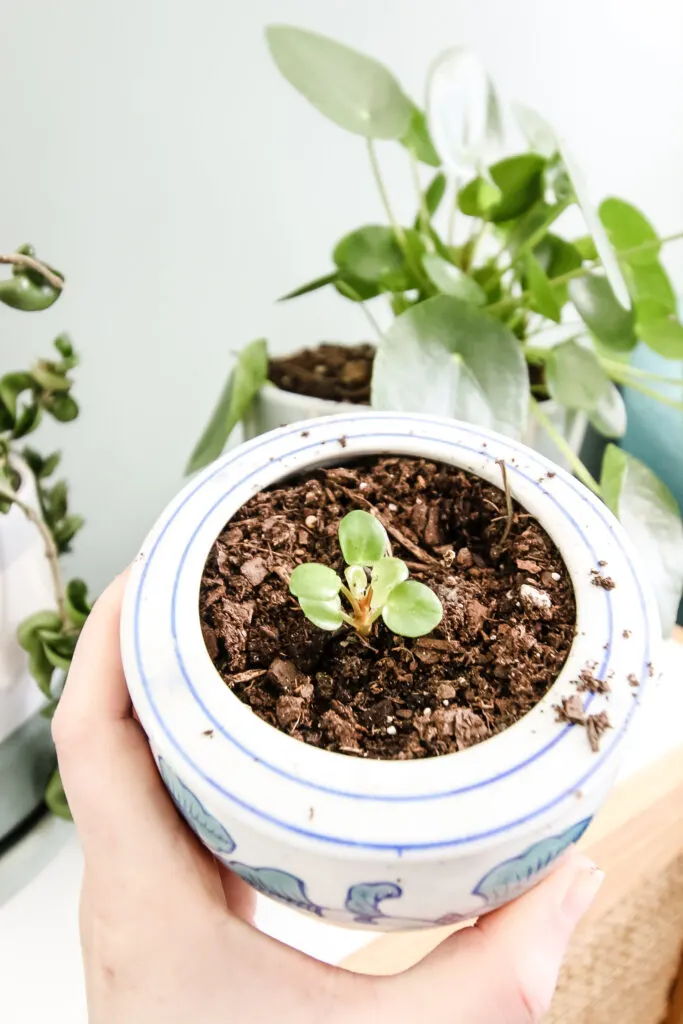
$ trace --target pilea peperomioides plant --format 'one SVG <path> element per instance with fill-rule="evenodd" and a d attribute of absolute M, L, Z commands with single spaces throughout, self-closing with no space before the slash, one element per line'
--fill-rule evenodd
<path fill-rule="evenodd" d="M 54 587 L 54 604 L 52 608 L 35 612 L 19 625 L 17 640 L 28 655 L 30 672 L 47 701 L 41 713 L 49 719 L 53 716 L 80 632 L 90 611 L 86 585 L 79 578 L 64 582 L 59 557 L 69 551 L 74 537 L 83 524 L 83 518 L 69 512 L 67 483 L 62 480 L 50 482 L 60 460 L 59 451 L 45 457 L 31 447 L 22 447 L 23 439 L 38 429 L 44 414 L 64 424 L 75 420 L 80 410 L 72 395 L 73 379 L 71 375 L 79 360 L 67 335 L 63 334 L 54 340 L 54 353 L 48 358 L 38 360 L 26 370 L 9 372 L 0 377 L 0 514 L 7 514 L 14 505 L 29 519 L 41 536 Z M 37 259 L 33 246 L 25 245 L 14 253 L 0 254 L 0 264 L 12 266 L 12 276 L 0 281 L 0 303 L 15 310 L 35 312 L 47 309 L 60 298 L 64 284 L 62 275 Z M 46 803 L 58 816 L 71 817 L 57 769 L 46 786 Z M 24 500 L 21 493 L 22 473 L 33 473 L 38 497 L 38 508 Z"/>
<path fill-rule="evenodd" d="M 523 151 L 506 148 L 503 110 L 491 80 L 474 55 L 459 47 L 444 52 L 430 65 L 424 109 L 419 109 L 386 66 L 329 38 L 293 26 L 273 25 L 266 30 L 268 46 L 281 74 L 314 108 L 365 146 L 386 223 L 359 225 L 334 245 L 330 268 L 283 297 L 288 300 L 328 287 L 359 306 L 377 335 L 371 390 L 372 408 L 397 412 L 427 412 L 472 422 L 523 439 L 532 420 L 578 477 L 609 504 L 643 552 L 656 589 L 665 633 L 672 628 L 683 584 L 683 527 L 676 502 L 664 484 L 640 461 L 609 443 L 599 479 L 591 473 L 567 438 L 572 425 L 585 419 L 608 440 L 617 441 L 626 433 L 627 419 L 622 390 L 628 387 L 683 412 L 681 396 L 662 393 L 660 386 L 683 388 L 675 363 L 672 372 L 660 376 L 632 366 L 629 357 L 639 343 L 666 359 L 683 361 L 683 327 L 678 316 L 676 293 L 659 257 L 664 243 L 683 238 L 683 231 L 661 238 L 640 210 L 618 197 L 606 198 L 596 210 L 566 146 L 538 114 L 524 107 L 515 109 L 518 128 L 527 141 Z M 268 378 L 268 355 L 262 338 L 244 347 L 188 468 L 194 471 L 219 455 L 230 433 Z M 414 188 L 416 212 L 408 224 L 397 216 L 382 171 L 379 150 L 404 162 Z"/>
<path fill-rule="evenodd" d="M 333 569 L 321 563 L 306 563 L 295 568 L 290 579 L 290 591 L 298 600 L 304 614 L 315 625 L 324 630 L 335 631 L 345 622 L 363 637 L 369 636 L 376 621 L 381 617 L 389 630 L 403 637 L 419 637 L 431 632 L 442 620 L 443 612 L 440 600 L 431 589 L 418 581 L 408 579 L 409 569 L 402 560 L 392 557 L 388 535 L 380 522 L 366 511 L 355 510 L 348 513 L 340 522 L 338 533 L 339 543 L 346 565 L 344 572 L 346 585 Z M 341 598 L 342 594 L 348 603 L 349 610 L 344 610 Z"/>

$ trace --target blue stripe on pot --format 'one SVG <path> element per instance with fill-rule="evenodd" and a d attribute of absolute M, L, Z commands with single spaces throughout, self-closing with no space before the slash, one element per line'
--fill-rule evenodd
<path fill-rule="evenodd" d="M 627 387 L 623 391 L 628 417 L 628 430 L 622 442 L 623 448 L 649 466 L 665 483 L 683 509 L 683 412 L 662 404 L 654 399 Z M 631 364 L 638 368 L 661 375 L 683 378 L 683 362 L 668 360 L 641 344 L 633 353 Z M 669 384 L 645 381 L 648 386 L 664 395 L 680 400 L 682 392 L 679 386 Z M 683 600 L 679 608 L 678 623 L 683 625 Z"/>

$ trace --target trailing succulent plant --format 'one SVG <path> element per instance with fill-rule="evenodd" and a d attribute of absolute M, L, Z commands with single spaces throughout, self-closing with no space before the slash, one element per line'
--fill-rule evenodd
<path fill-rule="evenodd" d="M 30 520 L 42 538 L 54 588 L 54 602 L 51 608 L 33 614 L 18 626 L 18 641 L 28 655 L 30 671 L 46 700 L 42 713 L 47 719 L 53 717 L 80 632 L 90 611 L 86 584 L 77 578 L 64 582 L 59 557 L 70 551 L 72 542 L 84 520 L 69 510 L 67 482 L 52 479 L 60 460 L 60 452 L 44 455 L 24 444 L 25 438 L 37 430 L 44 415 L 66 424 L 77 418 L 80 409 L 72 394 L 72 373 L 78 364 L 78 357 L 67 335 L 62 334 L 53 341 L 54 352 L 23 370 L 9 372 L 0 377 L 0 514 L 8 514 L 14 505 Z M 63 275 L 38 260 L 32 246 L 24 246 L 15 252 L 0 256 L 0 264 L 12 266 L 11 276 L 0 281 L 0 303 L 15 310 L 34 312 L 47 309 L 59 299 L 64 285 Z M 46 801 L 52 812 L 63 817 L 70 816 L 59 773 L 57 769 L 47 784 Z M 35 479 L 39 508 L 25 501 L 21 493 L 22 475 L 31 472 Z"/>

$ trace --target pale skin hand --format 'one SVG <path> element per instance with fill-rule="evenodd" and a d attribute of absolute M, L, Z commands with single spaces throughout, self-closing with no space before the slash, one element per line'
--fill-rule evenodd
<path fill-rule="evenodd" d="M 246 886 L 214 861 L 180 819 L 158 776 L 143 731 L 133 717 L 119 654 L 118 628 L 125 577 L 118 578 L 98 601 L 81 637 L 54 726 L 62 776 L 84 850 L 85 866 L 80 919 L 90 1024 L 255 1024 L 266 1021 L 281 1024 L 412 1024 L 419 1020 L 465 1024 L 527 1024 L 538 1021 L 547 1010 L 570 935 L 596 893 L 603 876 L 587 858 L 572 851 L 553 875 L 524 897 L 449 938 L 418 966 L 394 978 L 372 979 L 324 965 L 259 933 L 249 922 L 254 898 Z"/>

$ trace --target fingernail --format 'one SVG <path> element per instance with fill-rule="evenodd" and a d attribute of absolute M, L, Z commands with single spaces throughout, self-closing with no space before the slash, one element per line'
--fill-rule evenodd
<path fill-rule="evenodd" d="M 584 857 L 583 862 L 577 873 L 572 880 L 566 893 L 562 905 L 562 909 L 571 922 L 575 926 L 587 911 L 596 897 L 605 878 L 605 873 L 599 869 L 589 858 Z"/>

